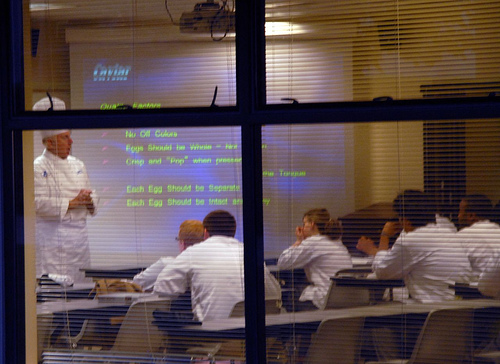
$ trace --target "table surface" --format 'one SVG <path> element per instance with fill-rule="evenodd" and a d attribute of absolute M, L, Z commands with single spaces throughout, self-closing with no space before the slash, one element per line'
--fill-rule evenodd
<path fill-rule="evenodd" d="M 85 272 L 85 277 L 98 278 L 110 278 L 131 279 L 137 274 L 138 274 L 148 267 L 126 266 L 115 266 L 97 267 L 84 267 L 79 270 Z"/>
<path fill-rule="evenodd" d="M 36 288 L 37 300 L 38 302 L 42 302 L 51 300 L 70 299 L 87 299 L 91 298 L 91 291 L 95 288 L 95 283 L 76 283 L 69 287 L 63 287 L 59 285 L 43 286 L 39 286 Z"/>
<path fill-rule="evenodd" d="M 470 300 L 455 300 L 438 303 L 411 303 L 391 302 L 368 306 L 338 309 L 322 310 L 266 315 L 266 327 L 294 325 L 300 324 L 317 323 L 327 319 L 335 319 L 361 317 L 374 317 L 429 313 L 433 310 L 440 309 L 467 308 L 478 309 L 476 308 L 500 307 L 500 300 L 486 299 L 474 299 Z M 202 325 L 195 325 L 183 327 L 185 330 L 194 331 L 210 331 L 214 332 L 221 331 L 238 331 L 244 329 L 245 323 L 244 317 L 238 318 L 230 318 L 203 322 Z"/>
<path fill-rule="evenodd" d="M 381 279 L 371 278 L 349 277 L 332 277 L 331 279 L 339 286 L 357 287 L 376 288 L 382 288 L 405 287 L 404 280 L 400 279 Z"/>
<path fill-rule="evenodd" d="M 367 269 L 371 268 L 372 260 L 373 262 L 373 257 L 351 257 L 354 269 L 358 268 L 363 269 L 363 268 Z M 267 264 L 267 268 L 272 272 L 276 272 L 280 271 L 279 267 L 277 265 L 277 259 L 276 262 L 268 262 Z M 285 271 L 291 271 L 294 269 L 285 269 Z M 303 269 L 301 268 L 296 268 L 299 269 Z"/>
<path fill-rule="evenodd" d="M 138 301 L 134 300 L 134 296 L 141 300 L 150 300 L 152 301 L 160 299 L 158 295 L 154 294 L 149 294 L 146 297 L 144 293 L 126 293 L 133 299 L 129 300 L 101 300 L 97 298 L 91 300 L 87 299 L 78 299 L 66 301 L 64 300 L 49 301 L 40 303 L 37 303 L 37 315 L 48 315 L 82 310 L 89 311 L 113 307 L 118 307 L 129 306 L 133 303 Z"/>

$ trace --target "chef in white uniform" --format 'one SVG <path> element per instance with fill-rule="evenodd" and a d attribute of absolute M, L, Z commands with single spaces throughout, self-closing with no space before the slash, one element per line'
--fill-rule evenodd
<path fill-rule="evenodd" d="M 34 180 L 35 184 L 37 277 L 46 274 L 68 275 L 75 283 L 88 281 L 79 268 L 90 266 L 90 256 L 86 220 L 89 215 L 95 215 L 98 198 L 92 190 L 84 163 L 78 159 L 70 155 L 73 141 L 69 130 L 45 130 L 41 132 L 45 149 L 42 155 L 36 158 L 34 162 Z"/>

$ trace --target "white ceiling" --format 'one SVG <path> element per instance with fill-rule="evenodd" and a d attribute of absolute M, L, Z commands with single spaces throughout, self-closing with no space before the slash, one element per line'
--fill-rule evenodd
<path fill-rule="evenodd" d="M 97 25 L 106 22 L 120 23 L 141 21 L 142 22 L 169 22 L 169 17 L 165 5 L 167 5 L 174 18 L 179 19 L 182 12 L 192 10 L 197 1 L 195 0 L 176 0 L 172 1 L 154 0 L 46 0 L 30 0 L 30 6 L 32 19 L 45 19 L 50 18 L 51 21 L 67 22 L 73 24 L 84 23 L 82 24 L 94 23 Z"/>
<path fill-rule="evenodd" d="M 61 25 L 65 28 L 93 27 L 110 29 L 126 26 L 136 29 L 140 27 L 151 27 L 155 29 L 162 29 L 162 33 L 170 40 L 195 40 L 197 34 L 180 34 L 178 23 L 183 12 L 191 12 L 196 4 L 212 0 L 61 0 L 31 0 L 30 4 L 32 25 L 36 26 L 47 21 Z M 338 37 L 347 38 L 355 22 L 336 21 L 347 15 L 351 20 L 359 17 L 364 10 L 360 10 L 359 2 L 350 0 L 299 0 L 266 0 L 266 19 L 268 26 L 272 22 L 293 22 L 293 35 L 302 34 L 296 37 L 317 38 L 334 38 Z M 228 0 L 227 6 L 233 9 L 235 0 Z M 386 0 L 378 0 L 379 3 Z"/>
<path fill-rule="evenodd" d="M 159 23 L 163 22 L 171 23 L 167 7 L 175 22 L 179 20 L 182 13 L 192 11 L 196 4 L 212 0 L 82 0 L 30 0 L 30 6 L 32 19 L 40 20 L 49 18 L 53 21 L 67 22 L 75 25 L 93 23 L 97 25 L 106 22 L 116 23 L 145 22 Z M 334 8 L 332 0 L 266 0 L 267 17 L 274 21 L 287 20 L 292 19 L 297 22 L 323 21 L 332 20 L 333 9 L 338 8 L 346 9 L 352 7 L 358 15 L 360 10 L 359 1 L 337 0 Z M 235 0 L 228 0 L 227 6 L 233 9 Z"/>

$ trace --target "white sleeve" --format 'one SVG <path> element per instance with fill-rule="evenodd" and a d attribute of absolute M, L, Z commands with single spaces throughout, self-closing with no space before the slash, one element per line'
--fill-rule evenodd
<path fill-rule="evenodd" d="M 264 272 L 265 294 L 265 298 L 268 299 L 281 299 L 281 288 L 279 283 L 276 278 L 272 275 L 265 264 L 264 265 Z"/>
<path fill-rule="evenodd" d="M 151 265 L 146 269 L 140 273 L 136 275 L 133 279 L 133 283 L 139 284 L 144 290 L 152 289 L 158 277 L 158 276 L 165 267 L 175 259 L 172 257 L 163 257 Z"/>
<path fill-rule="evenodd" d="M 412 268 L 411 262 L 404 258 L 410 257 L 410 254 L 405 252 L 401 243 L 396 242 L 390 250 L 379 251 L 375 256 L 372 265 L 373 270 L 379 279 L 402 279 Z"/>
<path fill-rule="evenodd" d="M 161 295 L 171 298 L 175 298 L 186 291 L 189 285 L 190 263 L 189 265 L 190 259 L 184 253 L 188 251 L 184 251 L 162 270 L 155 283 L 152 291 Z"/>
<path fill-rule="evenodd" d="M 86 189 L 92 190 L 92 192 L 91 196 L 94 206 L 93 214 L 89 212 L 89 214 L 93 216 L 97 214 L 100 198 L 96 191 L 92 189 L 89 177 L 86 168 L 85 164 L 82 162 L 82 169 L 86 180 L 85 181 Z"/>
<path fill-rule="evenodd" d="M 496 256 L 492 257 L 487 267 L 480 276 L 478 284 L 478 288 L 480 292 L 484 295 L 494 297 L 500 297 L 500 261 L 499 257 L 495 255 Z"/>
<path fill-rule="evenodd" d="M 67 212 L 70 200 L 67 198 L 63 198 L 56 190 L 57 186 L 57 182 L 54 178 L 54 176 L 48 173 L 45 169 L 43 165 L 35 164 L 34 167 L 34 180 L 35 204 L 36 214 L 39 216 L 56 218 L 61 221 Z"/>
<path fill-rule="evenodd" d="M 302 268 L 311 261 L 313 252 L 310 245 L 305 240 L 298 246 L 294 247 L 290 247 L 282 252 L 278 260 L 277 265 L 280 269 Z"/>

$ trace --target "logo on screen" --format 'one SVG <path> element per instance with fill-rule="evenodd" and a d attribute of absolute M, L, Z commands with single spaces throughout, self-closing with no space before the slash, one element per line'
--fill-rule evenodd
<path fill-rule="evenodd" d="M 97 63 L 94 69 L 93 76 L 93 80 L 96 82 L 110 82 L 127 81 L 130 72 L 132 67 L 128 66 L 121 65 L 117 63 L 113 65 L 105 65 L 101 63 Z"/>

